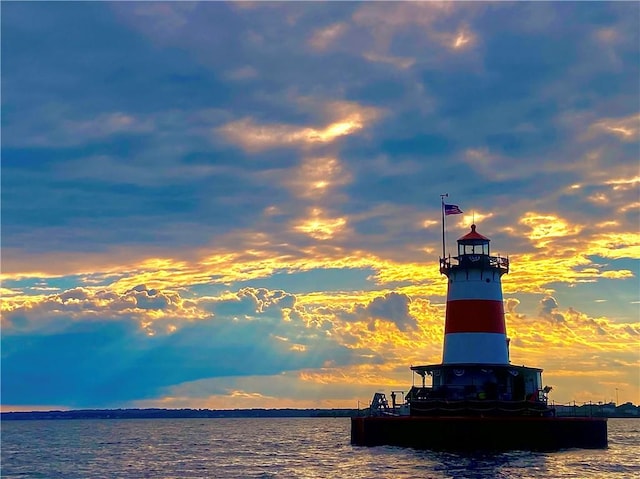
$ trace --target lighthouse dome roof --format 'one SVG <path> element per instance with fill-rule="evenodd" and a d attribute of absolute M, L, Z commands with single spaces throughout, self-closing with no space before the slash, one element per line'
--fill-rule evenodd
<path fill-rule="evenodd" d="M 470 240 L 475 240 L 475 241 L 479 240 L 484 241 L 490 241 L 490 239 L 480 234 L 476 231 L 476 225 L 472 223 L 471 227 L 471 231 L 458 239 L 458 242 L 462 242 Z"/>

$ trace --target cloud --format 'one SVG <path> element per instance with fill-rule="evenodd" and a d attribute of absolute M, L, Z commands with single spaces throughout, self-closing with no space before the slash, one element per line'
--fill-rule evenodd
<path fill-rule="evenodd" d="M 373 320 L 378 319 L 392 322 L 397 326 L 399 330 L 404 331 L 416 328 L 417 324 L 415 319 L 409 314 L 409 307 L 411 300 L 408 296 L 393 292 L 387 294 L 383 297 L 376 298 L 368 304 L 364 310 L 365 313 L 370 316 Z"/>
<path fill-rule="evenodd" d="M 230 143 L 237 145 L 249 152 L 257 152 L 269 149 L 287 147 L 306 147 L 330 143 L 341 137 L 354 134 L 366 127 L 379 116 L 379 109 L 361 106 L 356 104 L 336 102 L 328 105 L 327 109 L 334 118 L 330 123 L 319 127 L 307 127 L 290 124 L 259 124 L 252 118 L 245 118 L 228 123 L 216 128 L 215 133 Z"/>
<path fill-rule="evenodd" d="M 288 321 L 283 321 L 282 310 L 295 309 L 295 297 L 282 291 L 246 288 L 221 300 L 187 300 L 174 293 L 168 294 L 140 285 L 119 295 L 102 291 L 94 292 L 77 288 L 48 298 L 39 308 L 23 308 L 2 317 L 11 327 L 3 327 L 3 400 L 10 404 L 31 404 L 36 400 L 68 404 L 73 407 L 106 406 L 155 396 L 165 388 L 189 381 L 220 376 L 266 375 L 305 368 L 321 367 L 328 360 L 337 367 L 372 357 L 370 350 L 344 347 L 290 315 Z M 16 328 L 15 318 L 21 314 L 27 317 L 32 328 Z M 56 323 L 56 329 L 44 328 L 40 318 L 53 316 Z M 181 315 L 190 308 L 200 310 L 199 317 L 189 320 Z M 162 331 L 158 327 L 168 320 L 176 326 Z M 74 312 L 83 311 L 84 320 L 79 322 Z M 205 313 L 206 308 L 215 311 L 215 316 Z M 91 314 L 95 319 L 87 321 Z"/>
<path fill-rule="evenodd" d="M 172 299 L 178 299 L 176 294 L 168 295 L 160 292 L 154 289 L 149 289 L 144 285 L 139 285 L 124 294 L 128 295 L 132 295 L 135 300 L 135 304 L 137 308 L 148 310 L 164 310 L 170 307 L 172 303 Z"/>
<path fill-rule="evenodd" d="M 477 8 L 467 5 L 463 8 L 449 2 L 429 2 L 425 3 L 397 4 L 391 10 L 375 4 L 365 4 L 353 14 L 353 21 L 355 25 L 366 28 L 374 40 L 373 45 L 374 52 L 367 53 L 369 58 L 375 58 L 379 55 L 388 54 L 396 38 L 411 35 L 413 42 L 417 48 L 408 48 L 415 51 L 417 57 L 424 61 L 430 54 L 437 56 L 437 53 L 424 50 L 418 53 L 419 47 L 426 48 L 427 46 L 445 48 L 455 51 L 470 48 L 476 41 L 477 35 L 473 33 L 464 16 L 473 16 Z"/>
<path fill-rule="evenodd" d="M 311 156 L 303 159 L 298 166 L 288 169 L 284 174 L 286 177 L 282 180 L 285 186 L 291 190 L 298 198 L 318 199 L 330 195 L 337 188 L 349 184 L 351 180 L 351 176 L 343 164 L 338 158 L 332 157 L 323 157 Z"/>
<path fill-rule="evenodd" d="M 6 334 L 51 333 L 62 331 L 76 323 L 89 323 L 104 320 L 123 320 L 136 321 L 149 335 L 174 330 L 176 325 L 195 319 L 203 319 L 207 315 L 198 309 L 193 301 L 182 298 L 176 291 L 159 291 L 140 284 L 122 293 L 108 289 L 77 287 L 59 293 L 47 295 L 23 295 L 15 298 L 11 304 L 3 304 L 2 324 Z"/>
<path fill-rule="evenodd" d="M 326 27 L 316 30 L 309 39 L 309 44 L 315 49 L 320 50 L 324 50 L 334 42 L 336 42 L 348 27 L 345 23 L 336 23 Z"/>
<path fill-rule="evenodd" d="M 407 333 L 418 330 L 418 322 L 412 313 L 413 303 L 410 297 L 403 293 L 392 291 L 379 296 L 374 293 L 360 299 L 353 307 L 346 307 L 337 305 L 331 308 L 321 308 L 315 312 L 324 314 L 328 313 L 340 321 L 345 321 L 349 324 L 359 323 L 362 329 L 356 334 L 369 335 L 373 331 L 383 332 L 386 328 L 383 324 L 395 327 L 395 333 L 387 331 L 394 335 L 398 332 Z M 419 301 L 415 305 L 419 315 L 431 315 L 435 311 L 427 307 L 422 309 L 423 304 Z M 350 332 L 355 334 L 355 329 L 351 327 Z"/>
<path fill-rule="evenodd" d="M 386 55 L 377 54 L 377 53 L 368 52 L 364 54 L 364 58 L 372 62 L 377 62 L 386 64 L 390 64 L 400 69 L 405 69 L 409 68 L 415 64 L 416 60 L 415 58 L 405 57 L 398 57 Z"/>
<path fill-rule="evenodd" d="M 494 180 L 505 180 L 512 179 L 528 175 L 531 167 L 516 160 L 502 155 L 491 153 L 487 148 L 471 149 L 466 150 L 464 156 L 465 160 L 472 168 L 480 173 L 485 177 Z"/>
<path fill-rule="evenodd" d="M 548 369 L 553 381 L 570 378 L 565 396 L 612 386 L 637 392 L 637 356 L 638 186 L 637 161 L 639 6 L 632 3 L 393 3 L 205 3 L 181 5 L 13 2 L 3 7 L 2 282 L 3 392 L 17 388 L 11 399 L 32 405 L 42 380 L 53 392 L 39 404 L 123 404 L 231 404 L 226 397 L 251 405 L 286 398 L 291 404 L 307 404 L 337 394 L 349 404 L 367 388 L 407 385 L 407 365 L 441 360 L 446 284 L 437 267 L 441 246 L 439 195 L 446 192 L 467 214 L 447 218 L 447 249 L 451 250 L 474 216 L 482 233 L 492 238 L 492 251 L 510 255 L 511 271 L 503 279 L 513 358 Z M 33 384 L 18 383 L 23 366 Z M 287 390 L 281 397 L 270 381 Z M 296 403 L 295 386 L 305 393 Z"/>
<path fill-rule="evenodd" d="M 339 408 L 346 404 L 361 402 L 363 406 L 370 399 L 371 393 L 372 381 L 381 381 L 376 372 L 380 366 L 367 368 L 356 366 L 349 367 L 346 373 L 342 369 L 325 367 L 318 372 L 314 370 L 307 370 L 299 372 L 291 372 L 270 376 L 255 376 L 224 378 L 216 378 L 185 383 L 169 389 L 162 398 L 136 402 L 136 407 L 199 408 L 226 409 L 249 408 Z M 345 381 L 351 381 L 352 387 L 348 389 L 344 387 Z"/>
<path fill-rule="evenodd" d="M 547 246 L 551 240 L 551 238 L 558 237 L 564 238 L 571 235 L 576 235 L 580 233 L 583 228 L 579 225 L 571 225 L 562 219 L 553 215 L 542 215 L 531 212 L 526 212 L 520 223 L 531 228 L 529 235 L 530 239 L 535 242 L 536 246 L 540 248 Z"/>
<path fill-rule="evenodd" d="M 241 288 L 236 294 L 231 295 L 227 295 L 215 300 L 204 300 L 205 309 L 212 311 L 215 314 L 222 314 L 223 316 L 242 317 L 254 317 L 262 313 L 275 312 L 282 315 L 282 309 L 294 309 L 296 304 L 296 296 L 280 290 L 272 291 L 265 288 Z"/>
<path fill-rule="evenodd" d="M 257 70 L 253 67 L 249 65 L 244 66 L 228 72 L 227 77 L 233 80 L 241 81 L 256 78 L 258 74 Z"/>
<path fill-rule="evenodd" d="M 189 2 L 176 4 L 170 3 L 147 3 L 128 5 L 112 5 L 111 7 L 125 20 L 133 23 L 155 39 L 160 40 L 164 37 L 172 37 L 179 34 L 184 31 L 197 11 L 197 4 Z"/>
<path fill-rule="evenodd" d="M 547 296 L 540 301 L 540 307 L 539 314 L 544 318 L 549 319 L 555 322 L 560 323 L 564 322 L 565 320 L 564 316 L 558 312 L 558 305 L 556 300 L 551 296 Z"/>
<path fill-rule="evenodd" d="M 32 120 L 28 123 L 23 119 L 9 124 L 5 135 L 6 146 L 16 147 L 70 147 L 104 140 L 115 135 L 133 136 L 152 132 L 156 128 L 151 119 L 138 117 L 122 111 L 100 113 L 97 117 L 86 118 L 69 118 L 72 114 L 67 107 L 60 105 L 48 105 L 37 109 L 32 113 L 37 114 L 37 121 Z M 60 116 L 68 118 L 61 121 Z"/>
<path fill-rule="evenodd" d="M 328 240 L 339 234 L 347 225 L 347 219 L 344 217 L 329 217 L 321 208 L 312 208 L 309 212 L 308 216 L 293 226 L 294 230 L 304 233 L 317 240 Z"/>
<path fill-rule="evenodd" d="M 599 134 L 607 134 L 612 135 L 619 139 L 620 141 L 637 143 L 638 138 L 640 134 L 640 114 L 635 114 L 624 118 L 612 118 L 602 119 L 590 125 L 586 134 L 587 138 Z"/>

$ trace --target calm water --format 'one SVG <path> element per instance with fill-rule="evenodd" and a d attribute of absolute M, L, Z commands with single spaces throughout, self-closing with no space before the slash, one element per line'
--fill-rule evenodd
<path fill-rule="evenodd" d="M 609 421 L 609 448 L 605 450 L 568 450 L 552 453 L 517 452 L 489 455 L 463 455 L 387 447 L 363 448 L 350 446 L 350 420 L 341 418 L 295 419 L 266 418 L 262 419 L 199 419 L 8 421 L 1 424 L 1 478 L 89 479 L 140 478 L 354 478 L 471 478 L 478 479 L 501 478 L 640 478 L 640 420 L 613 419 Z"/>

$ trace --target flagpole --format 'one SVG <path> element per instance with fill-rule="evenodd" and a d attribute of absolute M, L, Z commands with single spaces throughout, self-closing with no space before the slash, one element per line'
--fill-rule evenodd
<path fill-rule="evenodd" d="M 445 224 L 444 203 L 444 197 L 448 197 L 448 193 L 447 193 L 439 195 L 441 196 L 441 202 L 442 224 L 442 258 L 444 261 L 445 257 Z"/>

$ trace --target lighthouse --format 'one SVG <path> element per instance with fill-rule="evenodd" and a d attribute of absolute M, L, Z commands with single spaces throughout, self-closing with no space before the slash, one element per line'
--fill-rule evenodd
<path fill-rule="evenodd" d="M 376 392 L 366 417 L 352 417 L 351 442 L 355 445 L 389 445 L 431 449 L 472 450 L 507 450 L 511 449 L 554 450 L 571 447 L 602 448 L 607 446 L 607 418 L 593 417 L 556 417 L 554 407 L 548 403 L 549 386 L 543 386 L 541 368 L 511 364 L 502 295 L 502 277 L 509 272 L 509 258 L 491 254 L 489 238 L 479 233 L 475 224 L 458 240 L 455 256 L 445 254 L 445 215 L 463 213 L 456 205 L 447 205 L 442 201 L 442 235 L 443 253 L 440 259 L 440 271 L 447 279 L 447 295 L 441 364 L 411 365 L 412 383 L 401 404 L 397 404 L 394 391 L 390 406 L 384 393 Z"/>
<path fill-rule="evenodd" d="M 508 340 L 505 325 L 501 279 L 502 275 L 508 273 L 509 263 L 507 258 L 490 255 L 490 239 L 477 232 L 475 223 L 469 232 L 457 240 L 457 264 L 453 264 L 451 258 L 441 258 L 440 272 L 448 277 L 448 283 L 443 354 L 443 364 L 465 363 L 470 364 L 509 364 Z"/>
<path fill-rule="evenodd" d="M 464 415 L 488 415 L 521 414 L 542 416 L 553 414 L 547 403 L 547 395 L 550 389 L 542 386 L 542 369 L 512 365 L 509 356 L 509 343 L 505 321 L 502 287 L 502 277 L 509 272 L 509 258 L 491 253 L 490 239 L 479 232 L 473 223 L 468 231 L 458 239 L 455 256 L 441 256 L 440 261 L 440 272 L 448 279 L 444 334 L 441 364 L 411 366 L 411 370 L 420 377 L 420 384 L 414 384 L 408 393 L 406 399 L 410 406 L 410 414 L 416 416 L 433 415 L 438 416 L 446 412 Z M 455 205 L 455 214 L 462 213 Z M 431 385 L 427 385 L 427 379 L 431 379 Z"/>

